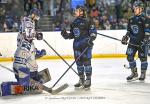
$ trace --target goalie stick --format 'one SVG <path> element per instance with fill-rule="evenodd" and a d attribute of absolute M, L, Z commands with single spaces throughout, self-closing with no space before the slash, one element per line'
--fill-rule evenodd
<path fill-rule="evenodd" d="M 67 83 L 62 85 L 63 86 L 58 87 L 57 89 L 53 90 L 51 86 L 50 88 L 44 85 L 39 83 L 40 86 L 42 86 L 42 90 L 46 91 L 47 92 L 55 95 L 56 94 L 62 91 L 68 87 L 68 84 Z M 0 68 L 1 67 L 8 70 L 9 71 L 15 74 L 19 74 L 15 72 L 9 68 L 4 66 L 5 65 L 0 64 Z M 38 83 L 38 82 L 32 79 L 32 81 Z"/>

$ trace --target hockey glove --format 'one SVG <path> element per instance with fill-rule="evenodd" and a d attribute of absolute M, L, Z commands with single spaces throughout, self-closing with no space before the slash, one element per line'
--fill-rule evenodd
<path fill-rule="evenodd" d="M 91 33 L 90 36 L 90 38 L 92 41 L 96 39 L 97 35 L 96 33 Z"/>
<path fill-rule="evenodd" d="M 63 29 L 61 32 L 62 37 L 65 39 L 69 38 L 68 37 L 68 34 L 66 30 L 67 29 Z"/>
<path fill-rule="evenodd" d="M 46 50 L 44 49 L 40 50 L 42 51 L 38 50 L 36 52 L 36 57 L 35 55 L 36 59 L 44 56 L 45 54 L 46 56 Z"/>
<path fill-rule="evenodd" d="M 36 36 L 37 41 L 38 40 L 42 40 L 43 38 L 43 34 L 41 33 L 37 33 Z"/>
<path fill-rule="evenodd" d="M 87 41 L 87 43 L 88 47 L 92 47 L 94 44 L 93 45 L 93 40 L 89 38 Z"/>
<path fill-rule="evenodd" d="M 121 43 L 125 45 L 127 45 L 127 40 L 128 42 L 129 37 L 130 36 L 126 35 L 122 37 Z"/>

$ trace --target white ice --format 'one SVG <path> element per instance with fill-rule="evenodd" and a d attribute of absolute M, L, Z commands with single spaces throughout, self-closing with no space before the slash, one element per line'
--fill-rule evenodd
<path fill-rule="evenodd" d="M 89 91 L 79 90 L 75 90 L 73 85 L 78 81 L 78 78 L 76 74 L 70 69 L 65 75 L 62 79 L 54 88 L 54 89 L 61 85 L 65 83 L 69 83 L 69 87 L 57 95 L 52 95 L 46 92 L 41 93 L 43 94 L 35 95 L 13 96 L 11 97 L 0 97 L 0 104 L 149 104 L 150 94 L 150 71 L 148 66 L 147 76 L 146 79 L 144 83 L 138 81 L 132 82 L 128 82 L 126 81 L 126 77 L 130 74 L 130 70 L 124 68 L 123 65 L 128 63 L 127 62 L 125 58 L 113 59 L 108 59 L 110 58 L 106 59 L 93 59 L 92 62 L 93 69 L 92 82 L 91 90 Z M 59 60 L 48 60 L 44 61 L 38 61 L 39 69 L 39 71 L 45 68 L 49 68 L 50 74 L 51 72 L 52 80 L 44 85 L 51 87 L 57 80 L 65 71 L 68 67 L 63 61 Z M 4 81 L 15 81 L 14 75 L 10 72 L 3 68 L 0 68 L 0 83 Z M 0 63 L 1 64 L 7 67 L 12 68 L 12 63 L 5 62 L 7 63 Z M 138 67 L 138 72 L 140 75 L 140 62 L 139 60 L 137 61 Z M 65 60 L 70 64 L 75 60 Z M 72 67 L 76 70 L 76 64 Z"/>

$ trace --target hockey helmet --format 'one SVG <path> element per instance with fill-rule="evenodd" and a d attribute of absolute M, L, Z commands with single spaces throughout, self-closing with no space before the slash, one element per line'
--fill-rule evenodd
<path fill-rule="evenodd" d="M 139 0 L 137 2 L 136 0 L 133 4 L 133 10 L 135 7 L 139 7 L 143 9 L 144 9 L 145 6 L 143 2 Z"/>
<path fill-rule="evenodd" d="M 24 32 L 23 33 L 24 39 L 28 40 L 29 41 L 33 40 L 35 36 L 35 30 L 33 25 L 32 22 L 30 22 L 28 21 L 25 26 Z"/>
<path fill-rule="evenodd" d="M 36 8 L 32 8 L 34 9 L 31 9 L 30 13 L 31 17 L 34 13 L 34 18 L 37 20 L 41 19 L 40 18 L 40 10 Z"/>
<path fill-rule="evenodd" d="M 86 17 L 86 11 L 84 7 L 84 6 L 77 5 L 75 11 L 75 13 L 78 9 L 79 11 L 79 16 L 82 17 Z"/>

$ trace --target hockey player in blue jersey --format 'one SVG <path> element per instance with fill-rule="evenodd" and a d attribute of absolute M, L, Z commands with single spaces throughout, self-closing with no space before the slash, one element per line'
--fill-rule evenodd
<path fill-rule="evenodd" d="M 88 88 L 91 86 L 91 83 L 92 68 L 91 64 L 92 52 L 93 42 L 96 38 L 97 34 L 95 33 L 97 32 L 94 25 L 90 24 L 90 22 L 86 20 L 86 14 L 85 10 L 83 6 L 77 6 L 75 11 L 75 15 L 76 19 L 71 23 L 70 28 L 70 33 L 67 33 L 67 32 L 64 28 L 61 32 L 62 37 L 65 39 L 74 39 L 73 45 L 74 55 L 75 60 L 77 59 L 86 47 L 88 47 L 87 51 L 86 51 L 76 63 L 77 64 L 77 68 L 79 76 L 79 82 L 73 86 L 77 87 L 81 87 Z"/>
<path fill-rule="evenodd" d="M 126 55 L 127 53 L 127 59 L 129 63 L 129 65 L 131 69 L 131 75 L 127 77 L 127 81 L 129 81 L 139 79 L 140 81 L 144 81 L 145 80 L 146 72 L 148 66 L 147 57 L 147 50 L 148 44 L 150 40 L 150 21 L 143 13 L 144 9 L 144 5 L 142 1 L 135 1 L 133 5 L 134 15 L 129 20 L 128 25 L 127 32 L 125 36 L 123 36 L 122 40 L 122 44 L 124 44 L 126 45 L 129 38 L 130 38 L 129 43 L 136 45 L 138 46 L 129 45 L 131 44 L 128 45 Z M 134 59 L 135 55 L 138 50 L 138 56 L 141 62 L 141 73 L 139 78 L 138 79 L 138 74 L 136 65 L 136 61 Z"/>

